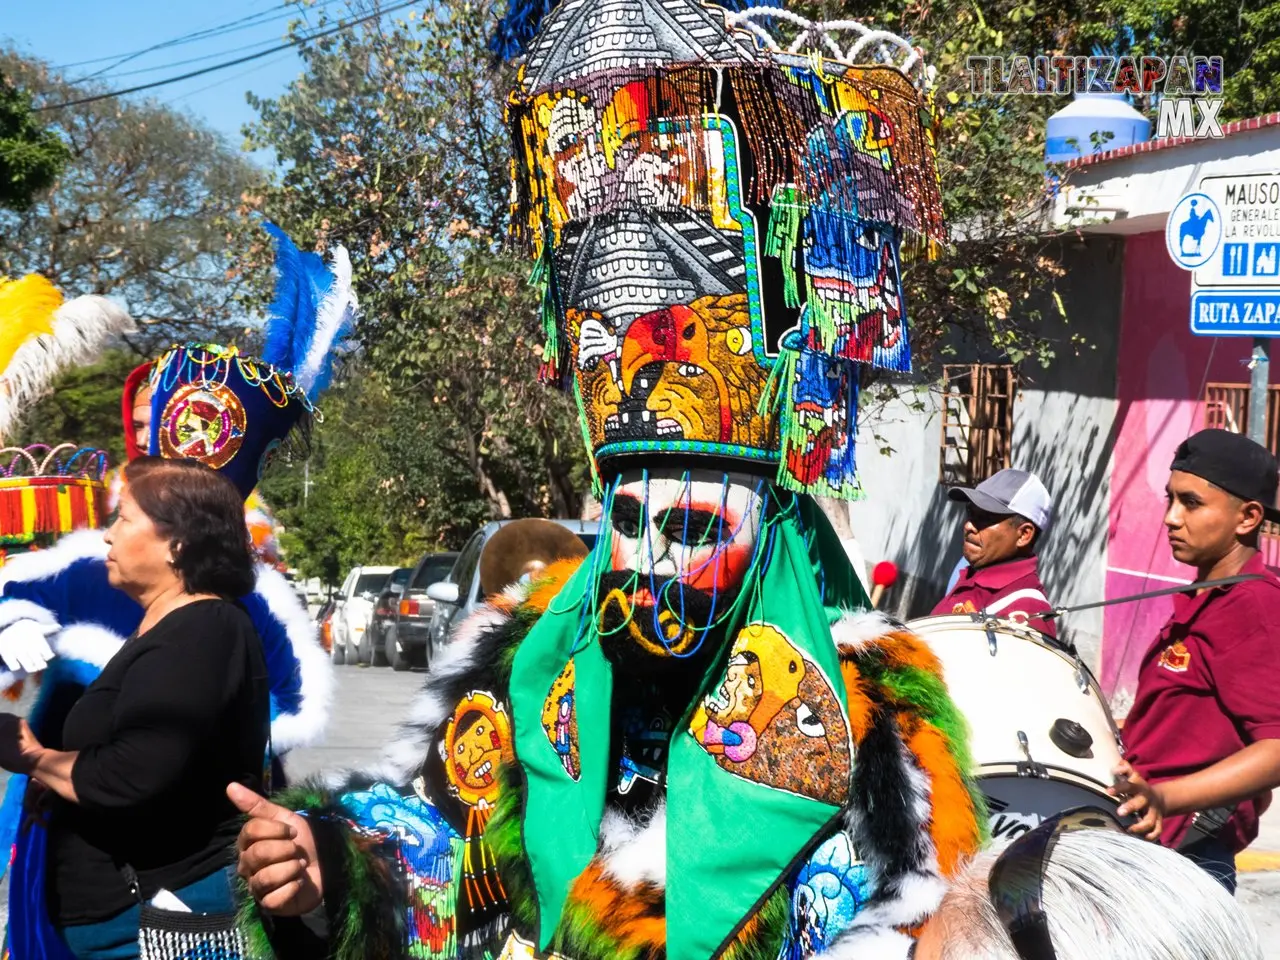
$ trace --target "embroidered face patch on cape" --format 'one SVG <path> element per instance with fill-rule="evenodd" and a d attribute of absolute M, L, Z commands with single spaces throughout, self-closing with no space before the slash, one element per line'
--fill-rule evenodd
<path fill-rule="evenodd" d="M 733 644 L 722 684 L 706 695 L 693 716 L 689 732 L 721 768 L 753 782 L 832 803 L 843 801 L 851 774 L 851 748 L 849 732 L 835 690 L 817 665 L 805 657 L 784 633 L 767 623 L 753 623 L 743 629 Z"/>
<path fill-rule="evenodd" d="M 506 711 L 493 695 L 484 691 L 473 691 L 461 702 L 448 722 L 444 743 L 446 775 L 452 789 L 462 802 L 470 806 L 491 807 L 499 789 L 497 777 L 499 765 L 511 760 L 511 731 Z"/>
<path fill-rule="evenodd" d="M 574 662 L 571 658 L 561 673 L 556 679 L 543 706 L 542 723 L 547 736 L 560 758 L 566 772 L 575 782 L 580 776 L 580 760 L 574 690 Z"/>

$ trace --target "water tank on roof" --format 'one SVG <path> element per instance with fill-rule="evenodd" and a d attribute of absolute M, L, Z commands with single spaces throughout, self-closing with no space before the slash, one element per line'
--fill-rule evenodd
<path fill-rule="evenodd" d="M 1098 152 L 1117 149 L 1145 141 L 1150 137 L 1150 121 L 1127 103 L 1124 94 L 1078 94 L 1071 103 L 1051 116 L 1047 122 L 1045 156 L 1047 162 L 1065 162 Z M 1101 137 L 1107 133 L 1112 134 L 1095 150 L 1093 137 L 1095 133 Z"/>

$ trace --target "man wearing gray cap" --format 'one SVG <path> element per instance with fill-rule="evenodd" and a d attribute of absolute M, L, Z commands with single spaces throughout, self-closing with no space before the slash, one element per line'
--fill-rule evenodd
<path fill-rule="evenodd" d="M 1052 610 L 1039 576 L 1035 549 L 1051 522 L 1052 504 L 1046 487 L 1032 472 L 1005 468 L 973 488 L 956 487 L 948 492 L 949 499 L 967 503 L 967 514 L 963 529 L 963 556 L 968 565 L 946 597 L 932 610 L 933 615 L 985 612 L 1032 626 L 1050 637 L 1057 637 L 1053 621 L 1038 618 Z"/>

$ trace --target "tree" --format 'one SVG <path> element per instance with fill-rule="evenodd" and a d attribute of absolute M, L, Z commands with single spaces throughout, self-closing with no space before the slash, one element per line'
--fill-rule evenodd
<path fill-rule="evenodd" d="M 129 341 L 138 352 L 151 355 L 174 340 L 192 338 L 232 339 L 243 330 L 240 276 L 231 270 L 227 222 L 262 175 L 219 135 L 189 116 L 156 102 L 109 99 L 48 110 L 41 115 L 68 152 L 66 166 L 51 190 L 24 211 L 0 211 L 0 274 L 42 273 L 71 295 L 94 292 L 120 296 L 143 327 Z M 98 84 L 69 84 L 42 62 L 0 49 L 0 72 L 27 91 L 41 108 L 104 92 Z"/>
<path fill-rule="evenodd" d="M 377 406 L 384 424 L 375 450 L 367 437 L 350 452 L 379 464 L 379 482 L 398 511 L 426 537 L 456 546 L 477 524 L 491 517 L 576 514 L 588 483 L 579 430 L 569 398 L 535 383 L 539 361 L 537 301 L 526 283 L 528 263 L 506 247 L 509 145 L 500 114 L 511 74 L 493 66 L 484 47 L 492 20 L 468 4 L 436 5 L 427 15 L 350 30 L 303 49 L 306 73 L 279 99 L 255 102 L 262 119 L 246 131 L 252 147 L 273 147 L 283 164 L 280 179 L 253 198 L 252 206 L 317 250 L 341 241 L 351 250 L 362 308 L 360 373 L 382 394 Z M 249 244 L 248 263 L 266 250 Z"/>
<path fill-rule="evenodd" d="M 287 463 L 272 470 L 259 487 L 284 527 L 282 546 L 291 563 L 306 577 L 320 577 L 325 583 L 337 583 L 351 566 L 380 563 L 408 564 L 426 550 L 426 542 L 417 531 L 407 529 L 383 478 L 377 453 L 389 439 L 375 383 L 358 376 L 339 383 L 326 397 L 323 427 L 315 432 L 310 445 L 309 463 L 296 453 Z"/>
<path fill-rule="evenodd" d="M 30 96 L 12 83 L 0 71 L 0 206 L 21 211 L 29 208 L 37 195 L 52 185 L 66 162 L 68 151 L 55 134 L 43 127 L 32 111 Z"/>

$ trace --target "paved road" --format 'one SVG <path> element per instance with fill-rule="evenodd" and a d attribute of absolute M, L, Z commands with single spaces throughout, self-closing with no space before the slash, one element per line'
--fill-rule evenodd
<path fill-rule="evenodd" d="M 325 747 L 296 751 L 289 759 L 289 775 L 298 778 L 324 770 L 361 765 L 376 757 L 381 747 L 394 732 L 423 680 L 423 674 L 397 673 L 385 668 L 338 667 L 339 682 L 335 711 Z M 1265 960 L 1280 960 L 1280 872 L 1242 874 L 1239 898 L 1256 924 L 1263 943 Z M 6 919 L 7 881 L 0 889 L 0 922 Z"/>

